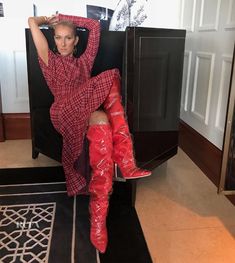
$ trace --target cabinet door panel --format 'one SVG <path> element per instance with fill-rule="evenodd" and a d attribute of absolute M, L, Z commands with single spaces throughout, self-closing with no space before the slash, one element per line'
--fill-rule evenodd
<path fill-rule="evenodd" d="M 163 119 L 163 121 L 166 117 L 166 113 L 167 109 L 166 107 L 167 89 L 167 76 L 168 54 L 166 53 L 149 55 L 142 51 L 138 59 L 139 67 L 136 68 L 139 80 L 136 87 L 136 91 L 134 95 L 134 124 L 135 130 L 141 130 L 141 127 L 148 130 L 154 130 L 156 124 L 156 120 Z M 152 123 L 151 120 L 155 120 Z"/>
<path fill-rule="evenodd" d="M 136 49 L 137 54 L 136 59 L 135 74 L 136 78 L 134 80 L 136 88 L 134 94 L 133 100 L 134 106 L 134 131 L 155 131 L 174 130 L 178 129 L 179 104 L 180 100 L 181 82 L 182 68 L 183 62 L 182 58 L 184 47 L 181 39 L 168 37 L 161 38 L 159 37 L 140 37 L 137 42 Z"/>
<path fill-rule="evenodd" d="M 178 142 L 178 135 L 180 100 L 183 66 L 185 35 L 185 30 L 146 28 L 128 28 L 126 32 L 127 36 L 126 51 L 127 55 L 126 62 L 126 93 L 127 109 L 131 131 L 133 135 L 136 153 L 136 157 L 139 162 L 151 167 L 160 163 L 168 159 L 177 152 Z"/>

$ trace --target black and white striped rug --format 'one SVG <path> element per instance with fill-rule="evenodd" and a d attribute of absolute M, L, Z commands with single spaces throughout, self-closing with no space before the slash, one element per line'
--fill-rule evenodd
<path fill-rule="evenodd" d="M 29 168 L 7 169 L 0 169 L 0 262 L 6 263 L 11 262 L 19 263 L 24 262 L 31 263 L 68 263 L 152 263 L 149 253 L 138 219 L 135 209 L 131 204 L 131 183 L 125 182 L 115 182 L 114 187 L 114 191 L 110 201 L 109 215 L 107 220 L 107 224 L 109 236 L 109 241 L 107 250 L 105 254 L 99 254 L 90 243 L 89 236 L 90 225 L 88 208 L 89 196 L 84 195 L 80 195 L 76 197 L 68 197 L 66 192 L 63 172 L 61 167 L 52 167 L 48 168 Z"/>

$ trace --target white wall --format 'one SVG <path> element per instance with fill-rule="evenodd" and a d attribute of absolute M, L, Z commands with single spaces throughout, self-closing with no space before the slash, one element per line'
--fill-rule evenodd
<path fill-rule="evenodd" d="M 3 113 L 14 112 L 29 112 L 28 100 L 27 69 L 26 60 L 25 43 L 25 28 L 27 25 L 27 20 L 26 18 L 32 14 L 31 0 L 25 0 L 20 3 L 20 12 L 19 9 L 19 2 L 16 7 L 16 1 L 10 0 L 3 1 L 4 17 L 0 17 L 0 30 L 1 34 L 0 49 L 0 77 L 2 100 Z"/>
<path fill-rule="evenodd" d="M 185 50 L 184 74 L 183 81 L 181 107 L 181 118 L 188 124 L 220 149 L 222 149 L 226 112 L 233 50 L 235 39 L 235 0 L 182 0 L 182 17 L 181 19 L 182 27 L 187 29 L 187 34 Z"/>
<path fill-rule="evenodd" d="M 180 26 L 180 20 L 181 4 L 181 0 L 148 0 L 147 5 L 146 4 L 148 17 L 145 22 L 144 20 L 143 26 L 151 27 L 166 28 L 179 28 Z"/>
<path fill-rule="evenodd" d="M 56 1 L 55 5 L 55 1 L 37 0 L 33 0 L 35 1 L 31 1 L 38 7 L 37 9 L 38 13 L 37 14 L 38 16 L 42 15 L 46 15 L 48 16 L 55 13 L 57 11 L 60 13 L 73 15 L 86 16 L 86 5 L 102 6 L 107 8 L 114 9 L 115 9 L 116 6 L 118 1 L 116 0 L 112 1 L 108 0 L 81 0 L 77 1 L 73 0 L 60 1 Z"/>

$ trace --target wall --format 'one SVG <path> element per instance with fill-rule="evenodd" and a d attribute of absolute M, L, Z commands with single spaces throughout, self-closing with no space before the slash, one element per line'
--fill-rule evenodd
<path fill-rule="evenodd" d="M 12 0 L 8 0 L 6 1 L 2 1 L 4 10 L 4 17 L 0 17 L 0 30 L 1 34 L 0 53 L 0 76 L 2 99 L 2 107 L 3 113 L 10 112 L 28 112 L 28 101 L 27 78 L 25 44 L 24 29 L 27 25 L 27 21 L 26 17 L 31 16 L 31 6 L 29 0 L 22 1 L 20 8 L 20 12 L 16 6 L 16 2 Z"/>
<path fill-rule="evenodd" d="M 181 111 L 181 119 L 220 149 L 222 149 L 226 112 L 233 50 L 235 38 L 235 0 L 182 0 L 182 9 L 181 26 L 187 29 L 187 38 L 186 43 L 183 84 L 182 90 Z"/>

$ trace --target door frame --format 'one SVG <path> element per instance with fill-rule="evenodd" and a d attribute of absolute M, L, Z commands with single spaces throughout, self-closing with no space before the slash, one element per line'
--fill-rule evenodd
<path fill-rule="evenodd" d="M 0 86 L 0 142 L 6 141 L 5 140 L 4 125 L 4 123 L 2 111 L 2 106 L 1 91 L 1 84 Z"/>
<path fill-rule="evenodd" d="M 232 66 L 230 82 L 229 95 L 228 99 L 227 112 L 226 119 L 224 136 L 223 143 L 222 159 L 221 166 L 220 180 L 218 188 L 218 192 L 219 194 L 230 195 L 235 195 L 235 189 L 233 190 L 226 190 L 225 186 L 227 173 L 227 167 L 229 156 L 230 145 L 231 143 L 230 141 L 233 123 L 233 119 L 235 103 L 235 51 L 235 46 L 234 44 L 234 49 Z"/>

